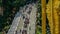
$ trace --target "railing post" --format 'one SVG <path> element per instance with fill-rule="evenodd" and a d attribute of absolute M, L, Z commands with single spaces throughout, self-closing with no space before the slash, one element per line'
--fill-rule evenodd
<path fill-rule="evenodd" d="M 60 34 L 59 31 L 59 16 L 58 14 L 59 10 L 58 12 L 59 6 L 59 0 L 53 0 L 53 8 L 54 20 L 54 34 Z"/>
<path fill-rule="evenodd" d="M 46 10 L 47 16 L 49 23 L 51 34 L 55 33 L 54 32 L 54 28 L 53 30 L 54 26 L 53 23 L 54 25 L 53 18 L 53 13 L 52 4 L 52 0 L 49 0 L 46 8 L 48 9 Z"/>
<path fill-rule="evenodd" d="M 46 0 L 41 0 L 42 6 L 42 34 L 46 34 Z"/>

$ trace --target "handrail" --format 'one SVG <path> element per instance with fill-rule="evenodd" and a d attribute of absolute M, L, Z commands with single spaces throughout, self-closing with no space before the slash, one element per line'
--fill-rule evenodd
<path fill-rule="evenodd" d="M 46 0 L 41 0 L 42 6 L 42 34 L 46 34 Z"/>

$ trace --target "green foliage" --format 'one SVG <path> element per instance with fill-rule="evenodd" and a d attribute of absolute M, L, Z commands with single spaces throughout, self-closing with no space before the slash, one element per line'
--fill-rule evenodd
<path fill-rule="evenodd" d="M 0 34 L 2 34 L 2 32 L 0 32 Z"/>
<path fill-rule="evenodd" d="M 37 14 L 38 12 L 37 23 L 37 30 L 36 34 L 42 34 L 42 28 L 40 27 L 42 27 L 41 23 L 43 22 L 41 22 L 42 20 L 41 16 L 42 17 L 41 5 L 41 0 L 38 0 L 38 10 Z"/>
<path fill-rule="evenodd" d="M 0 0 L 0 6 L 2 6 L 2 0 Z"/>
<path fill-rule="evenodd" d="M 9 28 L 9 26 L 11 23 L 13 19 L 12 20 L 13 17 L 11 14 L 15 15 L 12 13 L 13 8 L 16 8 L 15 12 L 16 11 L 17 12 L 20 6 L 24 6 L 26 2 L 26 0 L 0 0 L 0 6 L 2 6 L 6 9 L 4 11 L 3 16 L 0 16 L 0 30 L 1 32 L 3 28 L 4 30 Z M 12 19 L 10 21 L 9 17 Z M 10 16 L 8 15 L 10 15 L 12 16 Z M 8 19 L 9 20 L 7 20 L 7 19 Z M 8 24 L 7 22 L 8 21 Z M 7 28 L 7 26 L 8 26 L 8 27 Z"/>
<path fill-rule="evenodd" d="M 36 34 L 42 34 L 41 31 L 42 33 L 41 28 L 40 26 L 37 26 Z"/>

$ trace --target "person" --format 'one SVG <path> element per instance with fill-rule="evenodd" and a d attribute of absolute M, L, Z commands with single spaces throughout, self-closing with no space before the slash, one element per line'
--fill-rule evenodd
<path fill-rule="evenodd" d="M 27 18 L 26 17 L 24 23 L 27 24 L 29 24 L 29 19 Z"/>
<path fill-rule="evenodd" d="M 26 16 L 23 16 L 23 20 L 25 17 Z"/>
<path fill-rule="evenodd" d="M 27 13 L 30 15 L 31 11 L 30 9 Z"/>
<path fill-rule="evenodd" d="M 25 11 L 28 7 L 27 5 L 25 8 Z"/>
<path fill-rule="evenodd" d="M 24 30 L 23 29 L 22 34 L 27 34 L 27 32 L 28 31 Z"/>
<path fill-rule="evenodd" d="M 21 33 L 21 28 L 20 31 Z"/>
<path fill-rule="evenodd" d="M 14 34 L 17 34 L 17 30 L 16 33 Z"/>
<path fill-rule="evenodd" d="M 31 27 L 29 27 L 29 30 L 31 30 Z"/>
<path fill-rule="evenodd" d="M 24 24 L 24 28 L 27 28 L 27 24 Z"/>

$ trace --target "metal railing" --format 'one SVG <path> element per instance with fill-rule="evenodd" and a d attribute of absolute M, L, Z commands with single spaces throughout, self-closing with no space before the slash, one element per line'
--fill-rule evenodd
<path fill-rule="evenodd" d="M 59 4 L 60 1 L 58 0 L 49 0 L 48 3 L 49 4 L 46 4 L 46 0 L 41 0 L 42 6 L 42 34 L 46 34 L 46 15 L 49 21 L 49 23 L 51 34 L 59 34 L 59 23 L 60 25 L 59 18 L 59 13 L 58 15 L 59 9 L 58 11 L 59 7 L 60 3 Z M 47 8 L 47 9 L 46 10 L 46 8 Z"/>

